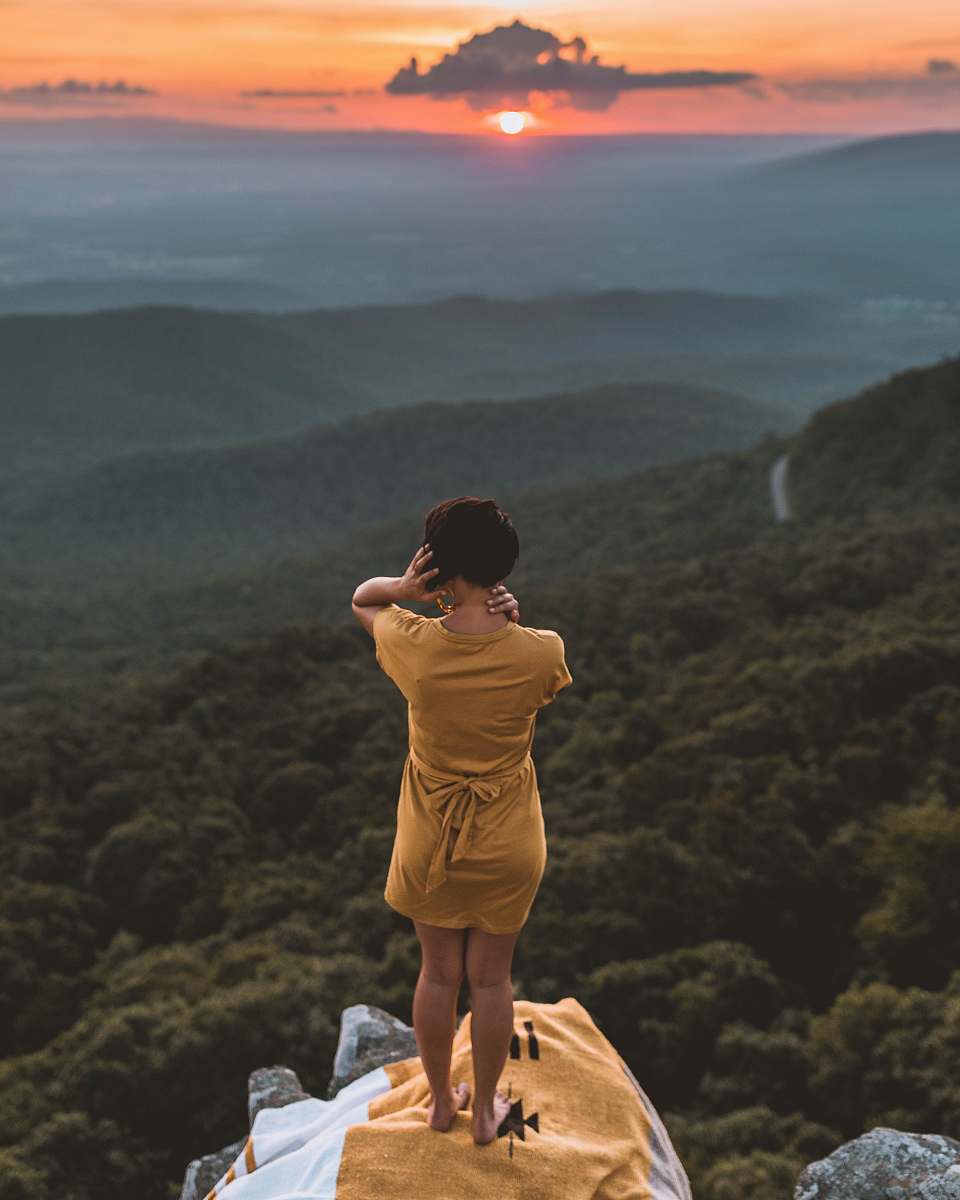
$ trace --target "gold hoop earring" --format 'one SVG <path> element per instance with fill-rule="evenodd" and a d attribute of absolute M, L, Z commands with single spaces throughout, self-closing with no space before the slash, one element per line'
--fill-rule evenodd
<path fill-rule="evenodd" d="M 440 594 L 435 598 L 438 605 L 446 615 L 453 612 L 455 608 L 455 599 L 449 605 L 449 606 L 444 603 Z M 454 594 L 450 593 L 452 599 Z"/>

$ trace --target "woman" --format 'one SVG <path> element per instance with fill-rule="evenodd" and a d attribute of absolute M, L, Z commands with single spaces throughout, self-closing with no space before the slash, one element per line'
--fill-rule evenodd
<path fill-rule="evenodd" d="M 546 867 L 546 842 L 536 772 L 531 753 L 536 714 L 573 680 L 564 660 L 564 644 L 557 632 L 519 626 L 519 605 L 502 583 L 518 559 L 519 541 L 508 514 L 491 499 L 463 496 L 439 503 L 426 514 L 424 542 L 401 577 L 372 577 L 359 586 L 352 597 L 353 612 L 375 639 L 377 661 L 408 700 L 409 749 L 402 772 L 395 839 L 384 895 L 389 906 L 412 919 L 422 950 L 422 964 L 413 1001 L 414 1033 L 432 1094 L 427 1123 L 445 1132 L 470 1099 L 468 1084 L 450 1085 L 450 1062 L 460 985 L 466 972 L 470 992 L 474 1086 L 471 1132 L 479 1146 L 493 1141 L 511 1103 L 496 1087 L 506 1059 L 513 1030 L 512 955 Z M 435 619 L 416 614 L 396 602 L 435 600 L 446 614 Z"/>

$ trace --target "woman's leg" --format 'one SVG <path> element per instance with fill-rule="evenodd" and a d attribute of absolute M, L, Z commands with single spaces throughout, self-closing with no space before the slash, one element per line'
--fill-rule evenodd
<path fill-rule="evenodd" d="M 478 928 L 470 928 L 467 935 L 466 968 L 469 981 L 472 1017 L 471 1033 L 474 1070 L 473 1129 L 475 1142 L 484 1144 L 495 1139 L 497 1129 L 509 1112 L 511 1101 L 496 1086 L 508 1054 L 514 1019 L 511 967 L 514 948 L 520 933 L 490 934 Z"/>
<path fill-rule="evenodd" d="M 467 1083 L 460 1083 L 456 1090 L 451 1087 L 450 1072 L 452 1044 L 455 1031 L 457 1000 L 465 969 L 465 930 L 438 927 L 414 920 L 414 926 L 421 945 L 422 963 L 413 1002 L 413 1021 L 418 1050 L 432 1091 L 432 1100 L 428 1110 L 428 1124 L 442 1132 L 448 1129 L 457 1110 L 466 1106 L 469 1100 L 469 1089 Z"/>

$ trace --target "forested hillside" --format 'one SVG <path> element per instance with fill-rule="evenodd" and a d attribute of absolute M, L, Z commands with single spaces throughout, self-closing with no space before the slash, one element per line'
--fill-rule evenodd
<path fill-rule="evenodd" d="M 784 1200 L 804 1163 L 872 1125 L 947 1132 L 960 1120 L 956 879 L 960 864 L 960 510 L 935 454 L 953 435 L 954 364 L 905 375 L 817 417 L 792 441 L 650 469 L 619 481 L 527 493 L 519 528 L 532 530 L 517 590 L 525 623 L 561 632 L 575 683 L 540 715 L 535 749 L 548 836 L 548 870 L 515 958 L 516 995 L 548 1001 L 575 994 L 618 1048 L 665 1118 L 700 1200 Z M 371 638 L 352 621 L 298 616 L 258 638 L 228 639 L 165 671 L 115 671 L 109 686 L 26 696 L 0 718 L 0 1200 L 114 1200 L 134 1189 L 147 1200 L 173 1200 L 187 1159 L 242 1132 L 236 1101 L 250 1069 L 282 1060 L 318 1095 L 325 1090 L 343 1006 L 376 1003 L 408 1021 L 419 959 L 413 930 L 382 901 L 406 737 L 405 703 L 376 665 Z M 412 518 L 355 540 L 354 559 L 291 562 L 290 576 L 343 604 L 364 575 L 403 569 L 379 558 L 392 536 L 394 556 L 419 532 Z M 823 515 L 774 526 L 766 508 L 766 467 L 787 448 L 793 485 L 805 462 L 819 465 Z M 194 605 L 255 630 L 255 611 L 228 610 L 226 579 Z M 868 489 L 847 498 L 840 489 L 852 461 Z M 167 635 L 192 615 L 171 592 Z M 916 457 L 891 454 L 900 422 Z M 268 605 L 272 584 L 262 580 L 254 605 Z"/>
<path fill-rule="evenodd" d="M 791 452 L 791 495 L 801 520 L 863 514 L 879 507 L 914 508 L 927 505 L 955 504 L 960 498 L 960 358 L 952 358 L 933 366 L 903 371 L 849 399 L 822 408 L 809 419 Z"/>
<path fill-rule="evenodd" d="M 324 618 L 336 624 L 353 618 L 344 602 L 359 580 L 374 574 L 401 574 L 421 535 L 425 505 L 342 537 L 321 538 L 305 552 L 284 556 L 264 567 L 227 570 L 207 562 L 202 570 L 175 563 L 159 577 L 149 577 L 143 569 L 130 570 L 121 555 L 110 560 L 99 575 L 85 579 L 74 571 L 56 588 L 13 565 L 0 594 L 9 641 L 0 679 L 1 692 L 9 703 L 43 693 L 82 692 L 122 670 L 168 664 L 180 654 L 222 645 L 241 637 L 260 636 L 292 620 Z M 750 450 L 669 464 L 607 480 L 550 488 L 497 489 L 497 496 L 522 531 L 520 560 L 509 582 L 524 596 L 531 588 L 555 578 L 572 578 L 606 565 L 645 566 L 778 535 L 770 509 L 767 478 L 771 461 L 788 444 L 785 439 L 769 439 Z"/>
<path fill-rule="evenodd" d="M 960 521 L 912 516 L 808 540 L 800 536 L 642 571 L 610 568 L 525 597 L 529 619 L 563 633 L 575 683 L 539 720 L 537 756 L 549 838 L 548 873 L 516 957 L 516 994 L 549 1001 L 573 993 L 586 1005 L 662 1110 L 704 1200 L 736 1195 L 724 1182 L 750 1171 L 756 1200 L 779 1198 L 805 1161 L 875 1122 L 910 1129 L 952 1128 L 956 1113 L 956 927 L 951 899 L 960 858 L 960 591 Z M 252 1067 L 284 1060 L 318 1093 L 327 1081 L 341 1007 L 359 1001 L 381 1005 L 407 1020 L 418 963 L 414 934 L 381 900 L 406 733 L 404 703 L 375 665 L 372 642 L 362 629 L 301 621 L 267 639 L 211 654 L 164 678 L 132 679 L 80 707 L 47 703 L 0 730 L 3 1016 L 1 1196 L 36 1200 L 64 1193 L 103 1200 L 129 1191 L 169 1199 L 187 1158 L 238 1135 L 235 1099 Z"/>
<path fill-rule="evenodd" d="M 494 479 L 502 491 L 606 479 L 652 465 L 750 446 L 765 433 L 794 427 L 780 410 L 731 393 L 669 384 L 641 383 L 516 400 L 420 404 L 394 411 L 368 414 L 279 439 L 220 449 L 127 454 L 51 486 L 26 505 L 11 508 L 20 561 L 45 566 L 53 573 L 89 574 L 100 561 L 124 562 L 128 574 L 174 567 L 182 577 L 192 564 L 233 566 L 307 550 L 397 513 L 428 509 L 436 494 L 487 489 Z"/>
<path fill-rule="evenodd" d="M 522 531 L 520 560 L 510 582 L 521 590 L 612 564 L 638 567 L 781 536 L 773 520 L 768 475 L 776 456 L 789 453 L 788 493 L 797 520 L 806 527 L 875 511 L 956 505 L 959 359 L 894 375 L 860 394 L 819 409 L 797 434 L 765 437 L 748 449 L 689 457 L 718 438 L 744 439 L 765 424 L 768 411 L 741 399 L 665 385 L 639 385 L 500 404 L 418 405 L 419 424 L 402 411 L 369 415 L 312 435 L 301 447 L 294 438 L 244 450 L 133 458 L 145 480 L 126 474 L 123 463 L 88 474 L 78 493 L 63 489 L 42 522 L 11 524 L 1 549 L 0 610 L 8 638 L 0 668 L 0 694 L 10 701 L 85 686 L 104 674 L 168 663 L 179 654 L 266 633 L 293 619 L 349 620 L 342 598 L 366 575 L 402 571 L 421 533 L 422 513 L 442 493 L 442 470 L 453 490 L 472 481 L 479 493 L 495 493 Z M 673 453 L 683 460 L 602 478 L 624 464 Z M 191 529 L 203 540 L 201 513 L 218 528 L 192 558 L 189 553 Z M 468 477 L 456 439 L 469 428 L 474 452 Z M 585 482 L 544 486 L 563 464 Z M 550 429 L 553 412 L 564 437 L 579 426 L 575 451 Z M 525 470 L 521 446 L 543 478 L 536 485 Z M 150 556 L 172 529 L 180 532 L 159 558 Z M 657 399 L 673 401 L 659 416 L 651 407 Z M 90 522 L 76 522 L 74 501 Z M 235 562 L 247 549 L 254 563 Z"/>

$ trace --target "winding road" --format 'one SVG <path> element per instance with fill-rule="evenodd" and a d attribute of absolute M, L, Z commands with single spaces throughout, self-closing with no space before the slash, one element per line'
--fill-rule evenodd
<path fill-rule="evenodd" d="M 778 522 L 790 521 L 793 517 L 790 507 L 786 486 L 787 465 L 789 456 L 784 453 L 772 464 L 769 475 L 771 498 L 775 517 Z"/>

